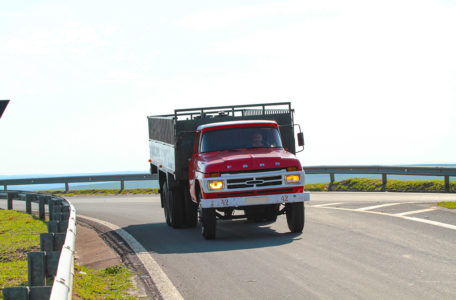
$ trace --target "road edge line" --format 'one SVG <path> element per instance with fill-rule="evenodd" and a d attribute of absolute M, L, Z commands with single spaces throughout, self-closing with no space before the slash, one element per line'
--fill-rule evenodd
<path fill-rule="evenodd" d="M 135 253 L 135 254 L 141 262 L 156 286 L 163 299 L 184 299 L 180 293 L 156 261 L 140 243 L 131 235 L 126 231 L 122 229 L 118 226 L 109 222 L 86 216 L 78 215 L 78 218 L 86 219 L 93 222 L 103 225 L 116 232 L 129 246 Z"/>

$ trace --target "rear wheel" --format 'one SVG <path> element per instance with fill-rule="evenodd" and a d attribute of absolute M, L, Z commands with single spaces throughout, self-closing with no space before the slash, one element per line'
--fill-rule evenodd
<path fill-rule="evenodd" d="M 197 208 L 197 204 L 193 202 L 190 196 L 188 187 L 185 187 L 184 192 L 184 196 L 185 216 L 185 226 L 191 227 L 195 227 L 197 224 L 198 219 L 197 216 L 198 213 Z"/>
<path fill-rule="evenodd" d="M 296 233 L 301 233 L 303 229 L 305 220 L 305 212 L 304 203 L 302 202 L 297 202 L 293 203 L 287 203 L 286 206 L 286 213 L 287 223 L 289 228 L 291 232 Z"/>
<path fill-rule="evenodd" d="M 184 224 L 184 199 L 183 190 L 178 188 L 176 189 L 170 189 L 169 192 L 169 214 L 171 226 L 174 228 L 182 228 Z"/>
<path fill-rule="evenodd" d="M 276 222 L 277 218 L 279 212 L 279 208 L 280 204 L 274 204 L 266 206 L 265 211 L 265 219 L 268 221 Z"/>
<path fill-rule="evenodd" d="M 264 219 L 264 208 L 261 206 L 255 206 L 251 207 L 246 207 L 244 210 L 248 220 L 251 221 L 258 222 L 262 222 Z"/>
<path fill-rule="evenodd" d="M 169 193 L 167 183 L 165 182 L 162 187 L 161 195 L 162 197 L 164 212 L 166 222 L 170 227 L 171 225 L 169 213 Z"/>
<path fill-rule="evenodd" d="M 183 196 L 179 189 L 173 190 L 169 188 L 168 183 L 165 182 L 163 185 L 163 189 L 164 211 L 165 215 L 166 223 L 174 228 L 179 228 L 183 227 L 184 221 L 184 213 L 183 200 Z"/>

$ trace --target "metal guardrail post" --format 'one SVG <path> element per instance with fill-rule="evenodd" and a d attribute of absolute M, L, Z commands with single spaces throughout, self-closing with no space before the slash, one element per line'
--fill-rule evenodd
<path fill-rule="evenodd" d="M 7 200 L 7 208 L 8 210 L 12 210 L 13 208 L 13 200 L 16 195 L 12 193 L 8 193 Z"/>
<path fill-rule="evenodd" d="M 45 268 L 46 270 L 45 253 L 43 252 L 28 252 L 28 286 L 45 286 Z"/>
<path fill-rule="evenodd" d="M 46 278 L 53 278 L 56 274 L 57 268 L 59 261 L 60 251 L 50 251 L 46 252 L 28 252 L 28 286 L 46 286 Z"/>
<path fill-rule="evenodd" d="M 6 300 L 38 300 L 49 299 L 51 291 L 51 286 L 36 286 L 30 287 L 9 287 L 3 289 L 3 298 Z"/>
<path fill-rule="evenodd" d="M 447 174 L 445 177 L 444 175 L 444 180 L 445 190 L 446 192 L 450 192 L 450 186 L 449 177 Z"/>
<path fill-rule="evenodd" d="M 9 300 L 7 299 L 24 300 L 29 300 L 29 291 L 30 291 L 28 287 L 9 287 L 3 289 L 3 295 L 4 299 Z"/>
<path fill-rule="evenodd" d="M 41 233 L 40 236 L 40 251 L 60 251 L 62 248 L 64 244 L 65 238 L 65 233 Z"/>
<path fill-rule="evenodd" d="M 386 191 L 387 181 L 387 175 L 388 174 L 384 173 L 382 175 L 382 191 Z"/>
<path fill-rule="evenodd" d="M 35 287 L 31 287 L 30 289 L 29 296 L 29 300 L 34 300 L 49 299 L 51 291 L 51 286 L 37 286 Z"/>
<path fill-rule="evenodd" d="M 32 202 L 33 196 L 29 194 L 26 194 L 25 196 L 26 208 L 26 212 L 27 214 L 31 214 L 32 212 L 32 208 L 31 204 Z"/>
<path fill-rule="evenodd" d="M 121 184 L 120 191 L 121 193 L 124 189 L 124 180 L 121 180 L 120 182 Z"/>
<path fill-rule="evenodd" d="M 328 187 L 328 191 L 332 191 L 333 185 L 335 181 L 335 173 L 330 173 L 330 183 Z"/>
<path fill-rule="evenodd" d="M 51 197 L 48 202 L 49 218 L 50 221 L 54 220 L 53 213 L 54 215 L 54 201 Z"/>
<path fill-rule="evenodd" d="M 69 183 L 67 182 L 65 182 L 65 193 L 68 193 L 69 191 Z"/>
<path fill-rule="evenodd" d="M 45 218 L 45 208 L 46 198 L 48 197 L 40 195 L 39 197 L 38 195 L 39 205 L 39 218 L 42 220 L 46 219 Z"/>

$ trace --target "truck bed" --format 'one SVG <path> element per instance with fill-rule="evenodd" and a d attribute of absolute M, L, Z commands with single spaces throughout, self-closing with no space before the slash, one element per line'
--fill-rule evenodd
<path fill-rule="evenodd" d="M 161 165 L 163 169 L 170 173 L 174 174 L 176 180 L 186 180 L 188 175 L 188 160 L 192 155 L 194 146 L 195 132 L 199 125 L 218 122 L 249 120 L 272 120 L 277 122 L 279 126 L 283 145 L 290 153 L 295 153 L 293 110 L 290 102 L 277 103 L 210 107 L 186 109 L 176 109 L 173 114 L 152 116 L 148 116 L 149 134 L 149 141 L 152 163 L 156 166 Z"/>

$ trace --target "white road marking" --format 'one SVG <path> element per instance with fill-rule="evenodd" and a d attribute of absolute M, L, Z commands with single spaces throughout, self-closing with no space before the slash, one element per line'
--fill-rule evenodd
<path fill-rule="evenodd" d="M 422 219 L 414 217 L 406 217 L 406 216 L 402 218 L 409 220 L 419 222 L 433 225 L 449 229 L 456 230 L 456 226 L 440 222 L 430 220 Z"/>
<path fill-rule="evenodd" d="M 355 209 L 358 211 L 366 211 L 375 209 L 383 207 L 393 206 L 401 204 L 405 204 L 403 203 L 386 203 L 388 204 L 384 204 L 372 206 Z"/>
<path fill-rule="evenodd" d="M 343 204 L 341 203 L 325 203 L 327 204 L 312 205 L 310 206 L 315 207 L 324 207 L 334 205 Z"/>
<path fill-rule="evenodd" d="M 414 214 L 416 214 L 426 212 L 433 211 L 437 209 L 438 208 L 427 208 L 429 209 L 424 209 L 412 211 L 405 212 L 396 214 L 396 215 L 403 216 Z"/>
<path fill-rule="evenodd" d="M 138 257 L 154 282 L 161 295 L 165 299 L 183 299 L 182 295 L 179 292 L 157 262 L 155 260 L 141 244 L 132 236 L 126 231 L 114 224 L 101 220 L 86 216 L 78 215 L 77 217 L 89 220 L 103 225 L 109 228 L 119 234 L 135 253 Z"/>
<path fill-rule="evenodd" d="M 342 210 L 346 211 L 359 212 L 366 213 L 375 214 L 393 217 L 400 218 L 412 221 L 424 223 L 449 229 L 454 230 L 456 230 L 456 226 L 450 224 L 434 221 L 413 217 L 403 216 L 396 214 L 391 214 L 382 212 L 372 211 L 361 211 L 357 209 L 352 209 L 336 207 L 323 207 L 321 208 L 327 209 Z"/>

